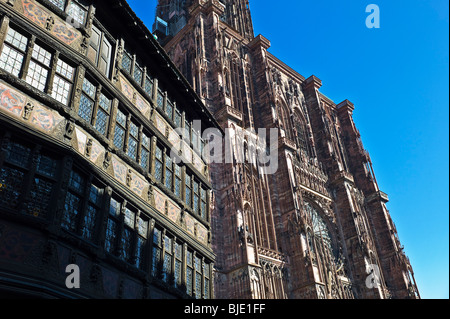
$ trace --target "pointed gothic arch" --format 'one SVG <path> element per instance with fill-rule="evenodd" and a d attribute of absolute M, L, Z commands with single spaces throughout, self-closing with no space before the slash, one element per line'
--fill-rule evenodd
<path fill-rule="evenodd" d="M 295 126 L 295 133 L 297 141 L 298 146 L 301 151 L 304 152 L 307 157 L 313 157 L 313 150 L 312 146 L 310 142 L 309 134 L 309 130 L 306 119 L 301 111 L 298 107 L 295 107 L 293 113 L 293 122 Z"/>

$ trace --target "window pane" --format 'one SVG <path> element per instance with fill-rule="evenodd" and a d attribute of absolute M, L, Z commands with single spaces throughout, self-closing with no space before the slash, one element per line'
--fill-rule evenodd
<path fill-rule="evenodd" d="M 169 253 L 173 252 L 172 251 L 172 239 L 166 236 L 165 237 L 164 243 L 165 249 L 165 251 Z"/>
<path fill-rule="evenodd" d="M 97 112 L 97 114 L 95 126 L 96 128 L 101 134 L 106 135 L 109 122 L 109 118 L 108 114 L 104 112 L 100 107 Z"/>
<path fill-rule="evenodd" d="M 175 180 L 175 185 L 174 192 L 176 196 L 181 197 L 181 179 L 177 178 Z"/>
<path fill-rule="evenodd" d="M 138 232 L 142 237 L 147 238 L 148 228 L 148 221 L 145 220 L 141 218 L 138 218 L 137 220 Z"/>
<path fill-rule="evenodd" d="M 85 120 L 86 122 L 90 122 L 91 120 L 94 103 L 94 102 L 87 97 L 83 94 L 82 93 L 80 100 L 79 113 L 78 111 L 79 116 Z"/>
<path fill-rule="evenodd" d="M 19 76 L 22 66 L 24 55 L 18 51 L 10 47 L 6 44 L 4 44 L 4 47 L 2 53 L 0 57 L 0 68 L 1 68 L 8 72 L 17 77 L 19 77 Z"/>
<path fill-rule="evenodd" d="M 163 245 L 162 244 L 162 239 L 161 235 L 162 235 L 160 230 L 156 228 L 154 230 L 153 239 L 153 243 L 159 246 Z"/>
<path fill-rule="evenodd" d="M 51 61 L 51 57 L 52 57 L 51 53 L 44 49 L 40 46 L 36 44 L 33 46 L 32 57 L 49 68 Z"/>
<path fill-rule="evenodd" d="M 126 127 L 127 118 L 125 114 L 120 111 L 118 111 L 116 119 L 117 123 L 119 123 L 122 127 Z"/>
<path fill-rule="evenodd" d="M 67 11 L 68 15 L 74 19 L 74 20 L 82 25 L 86 24 L 85 23 L 86 14 L 86 10 L 79 5 L 74 2 L 75 1 L 70 1 L 68 7 Z"/>
<path fill-rule="evenodd" d="M 201 272 L 201 260 L 200 258 L 196 256 L 194 259 L 194 266 L 196 270 L 196 271 Z"/>
<path fill-rule="evenodd" d="M 93 185 L 91 185 L 90 193 L 89 197 L 89 201 L 94 204 L 94 205 L 99 206 L 101 205 L 102 191 L 101 189 Z"/>
<path fill-rule="evenodd" d="M 123 53 L 122 64 L 122 68 L 128 72 L 129 74 L 131 71 L 132 60 L 130 56 L 127 52 L 126 52 Z"/>
<path fill-rule="evenodd" d="M 130 124 L 130 132 L 131 136 L 135 137 L 136 139 L 138 138 L 139 130 L 138 126 L 136 125 L 132 122 Z"/>
<path fill-rule="evenodd" d="M 163 168 L 162 163 L 157 160 L 156 162 L 155 160 L 155 178 L 159 181 L 163 180 L 162 179 L 162 174 Z"/>
<path fill-rule="evenodd" d="M 125 130 L 120 127 L 121 126 L 116 125 L 115 129 L 114 138 L 114 145 L 119 149 L 123 149 L 124 144 Z"/>
<path fill-rule="evenodd" d="M 192 291 L 193 273 L 192 269 L 188 267 L 186 271 L 186 292 L 188 295 L 192 295 Z"/>
<path fill-rule="evenodd" d="M 134 229 L 135 221 L 135 213 L 129 209 L 127 207 L 125 210 L 124 223 L 131 228 Z"/>
<path fill-rule="evenodd" d="M 199 208 L 199 198 L 197 194 L 194 194 L 193 199 L 193 209 L 195 213 L 197 213 Z"/>
<path fill-rule="evenodd" d="M 142 148 L 141 151 L 141 162 L 140 164 L 143 169 L 148 170 L 149 166 L 149 153 L 146 149 Z"/>
<path fill-rule="evenodd" d="M 14 169 L 4 166 L 0 171 L 0 205 L 5 207 L 12 208 L 16 208 L 19 203 L 19 198 L 21 194 L 22 190 L 22 186 L 24 181 L 24 173 L 18 170 Z"/>
<path fill-rule="evenodd" d="M 74 171 L 72 171 L 71 174 L 69 185 L 70 188 L 75 191 L 82 194 L 84 191 L 84 179 L 81 175 Z"/>
<path fill-rule="evenodd" d="M 74 232 L 76 231 L 77 220 L 77 216 L 81 213 L 81 198 L 75 195 L 70 192 L 68 192 L 66 196 L 65 205 L 61 225 L 65 229 Z"/>
<path fill-rule="evenodd" d="M 65 0 L 49 0 L 50 2 L 59 8 L 59 9 L 64 10 L 65 2 Z"/>
<path fill-rule="evenodd" d="M 167 100 L 166 107 L 166 111 L 165 111 L 167 116 L 171 119 L 173 118 L 173 105 L 171 101 L 169 100 Z"/>
<path fill-rule="evenodd" d="M 157 100 L 157 107 L 161 109 L 163 108 L 164 101 L 164 97 L 160 91 L 158 91 Z"/>
<path fill-rule="evenodd" d="M 6 36 L 5 41 L 22 51 L 25 51 L 28 44 L 28 38 L 11 28 L 9 28 Z"/>
<path fill-rule="evenodd" d="M 83 92 L 84 92 L 90 97 L 93 99 L 95 99 L 96 89 L 95 85 L 93 85 L 90 81 L 85 78 L 84 77 L 82 88 Z"/>
<path fill-rule="evenodd" d="M 204 287 L 204 291 L 205 299 L 210 299 L 210 280 L 205 278 Z"/>
<path fill-rule="evenodd" d="M 121 242 L 121 249 L 120 258 L 125 261 L 129 261 L 129 260 L 131 256 L 131 247 L 132 237 L 132 233 L 129 229 L 125 228 L 122 235 Z"/>
<path fill-rule="evenodd" d="M 175 287 L 177 287 L 181 286 L 182 270 L 182 262 L 178 260 L 176 260 L 175 263 L 174 277 L 174 281 Z"/>
<path fill-rule="evenodd" d="M 94 238 L 94 233 L 96 221 L 96 218 L 98 214 L 98 209 L 92 205 L 88 205 L 87 211 L 84 218 L 84 223 L 82 231 L 82 236 L 86 239 L 92 241 Z"/>
<path fill-rule="evenodd" d="M 198 273 L 196 273 L 195 284 L 195 295 L 196 299 L 198 299 L 202 298 L 201 291 L 202 293 L 202 278 L 200 274 Z"/>
<path fill-rule="evenodd" d="M 150 148 L 150 139 L 147 135 L 143 134 L 142 139 L 142 146 L 149 150 Z"/>
<path fill-rule="evenodd" d="M 47 78 L 48 74 L 48 70 L 33 61 L 31 61 L 29 67 L 27 75 L 26 82 L 28 83 L 35 88 L 43 92 L 46 86 Z"/>
<path fill-rule="evenodd" d="M 174 120 L 174 124 L 175 122 L 176 128 L 182 127 L 181 126 L 182 118 L 180 112 L 179 114 L 178 109 L 175 113 Z"/>
<path fill-rule="evenodd" d="M 159 270 L 161 266 L 160 264 L 161 262 L 161 254 L 162 252 L 160 248 L 156 247 L 153 248 L 152 268 L 152 276 L 157 277 L 159 274 Z"/>
<path fill-rule="evenodd" d="M 117 230 L 116 222 L 108 217 L 107 229 L 106 230 L 105 249 L 107 252 L 112 253 L 115 251 L 116 238 Z"/>
<path fill-rule="evenodd" d="M 137 153 L 138 143 L 134 138 L 130 137 L 128 143 L 128 156 L 129 156 L 134 160 L 138 159 L 137 158 Z"/>
<path fill-rule="evenodd" d="M 61 77 L 57 75 L 54 76 L 53 86 L 52 97 L 56 100 L 68 106 L 69 96 L 71 92 L 72 85 Z"/>
<path fill-rule="evenodd" d="M 30 162 L 31 149 L 28 147 L 19 143 L 13 142 L 11 142 L 9 149 L 6 156 L 6 161 L 13 164 L 20 166 L 27 169 Z"/>
<path fill-rule="evenodd" d="M 137 65 L 137 63 L 135 64 L 134 75 L 134 79 L 135 79 L 137 83 L 141 84 L 142 82 L 143 72 L 141 68 Z"/>
<path fill-rule="evenodd" d="M 116 217 L 120 215 L 120 210 L 121 204 L 117 201 L 115 199 L 111 198 L 110 205 L 110 211 L 109 211 L 112 216 L 116 216 Z"/>
<path fill-rule="evenodd" d="M 181 260 L 182 259 L 182 255 L 183 247 L 181 244 L 175 243 L 175 254 L 176 258 Z"/>
<path fill-rule="evenodd" d="M 69 80 L 73 80 L 74 74 L 75 69 L 60 59 L 57 62 L 56 72 L 62 76 Z"/>
<path fill-rule="evenodd" d="M 136 264 L 135 262 L 136 267 L 141 268 L 143 267 L 143 262 L 145 250 L 145 239 L 138 237 L 136 244 Z"/>
<path fill-rule="evenodd" d="M 56 173 L 56 171 L 57 161 L 47 156 L 40 154 L 38 158 L 37 168 L 37 172 L 41 174 L 45 175 L 49 177 L 55 177 Z"/>
<path fill-rule="evenodd" d="M 144 88 L 146 92 L 151 98 L 153 94 L 153 83 L 149 76 L 146 77 L 145 86 Z"/>
<path fill-rule="evenodd" d="M 172 256 L 171 256 L 166 253 L 164 256 L 163 273 L 163 280 L 166 282 L 168 282 L 170 278 L 172 261 Z"/>
<path fill-rule="evenodd" d="M 108 113 L 109 113 L 111 105 L 111 100 L 107 98 L 104 94 L 100 94 L 99 103 L 100 107 Z"/>

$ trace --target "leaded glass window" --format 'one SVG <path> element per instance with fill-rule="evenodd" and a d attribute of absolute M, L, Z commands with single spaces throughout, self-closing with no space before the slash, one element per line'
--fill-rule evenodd
<path fill-rule="evenodd" d="M 202 297 L 202 268 L 201 264 L 202 262 L 200 258 L 196 256 L 194 258 L 195 278 L 195 298 L 197 299 L 201 299 Z"/>
<path fill-rule="evenodd" d="M 155 176 L 156 180 L 161 182 L 162 181 L 163 171 L 163 152 L 161 148 L 157 146 L 156 145 L 155 156 Z"/>
<path fill-rule="evenodd" d="M 22 34 L 10 27 L 8 30 L 0 57 L 0 67 L 9 73 L 17 77 L 19 77 L 22 67 L 24 59 L 25 53 L 28 43 L 28 38 Z"/>
<path fill-rule="evenodd" d="M 200 198 L 199 193 L 199 183 L 195 180 L 193 180 L 193 203 L 192 207 L 195 214 L 196 212 L 196 215 L 199 211 L 199 202 Z"/>
<path fill-rule="evenodd" d="M 22 193 L 22 187 L 24 180 L 25 173 L 18 169 L 10 167 L 4 165 L 0 170 L 0 204 L 1 206 L 13 209 L 17 207 L 19 203 L 19 199 Z"/>
<path fill-rule="evenodd" d="M 137 157 L 138 146 L 139 136 L 139 129 L 137 125 L 132 122 L 130 122 L 129 132 L 128 147 L 128 156 L 132 158 L 132 159 L 136 161 Z"/>
<path fill-rule="evenodd" d="M 153 82 L 151 78 L 147 74 L 146 78 L 144 88 L 147 94 L 152 98 L 153 96 Z"/>
<path fill-rule="evenodd" d="M 183 250 L 183 246 L 175 241 L 175 259 L 174 278 L 174 283 L 175 287 L 180 287 L 182 282 L 182 270 Z"/>
<path fill-rule="evenodd" d="M 72 170 L 66 195 L 65 206 L 61 222 L 61 227 L 80 236 L 88 241 L 95 242 L 96 228 L 102 205 L 103 197 L 103 188 L 95 183 L 89 182 L 86 176 L 77 171 Z"/>
<path fill-rule="evenodd" d="M 39 154 L 38 157 L 36 171 L 36 175 L 33 180 L 27 205 L 27 211 L 29 215 L 40 218 L 46 218 L 50 206 L 57 173 L 57 161 L 53 158 L 47 155 Z"/>
<path fill-rule="evenodd" d="M 150 137 L 149 137 L 144 133 L 143 133 L 141 145 L 141 151 L 140 164 L 142 168 L 144 168 L 145 171 L 148 171 L 149 167 L 150 146 Z"/>
<path fill-rule="evenodd" d="M 112 102 L 109 98 L 102 93 L 101 93 L 99 97 L 99 106 L 97 112 L 95 127 L 100 133 L 106 136 L 108 131 L 110 114 Z"/>
<path fill-rule="evenodd" d="M 191 184 L 192 178 L 186 171 L 185 180 L 185 202 L 190 208 L 192 204 L 192 186 Z"/>
<path fill-rule="evenodd" d="M 123 260 L 129 262 L 132 256 L 131 253 L 132 236 L 132 232 L 129 228 L 125 227 L 122 234 L 120 244 L 121 242 L 121 248 L 119 257 Z"/>
<path fill-rule="evenodd" d="M 109 253 L 114 254 L 116 250 L 117 234 L 117 223 L 114 219 L 108 218 L 106 231 L 105 246 L 105 250 Z"/>
<path fill-rule="evenodd" d="M 162 231 L 155 227 L 154 231 L 153 236 L 152 265 L 152 276 L 157 277 L 159 277 L 160 272 L 161 268 L 162 254 Z"/>
<path fill-rule="evenodd" d="M 143 237 L 139 236 L 137 237 L 136 246 L 136 255 L 135 266 L 138 268 L 143 268 L 144 261 L 145 245 L 146 241 Z"/>
<path fill-rule="evenodd" d="M 74 76 L 75 72 L 75 68 L 74 68 L 60 59 L 58 59 L 57 63 L 56 72 L 54 76 L 53 83 L 53 87 L 51 96 L 56 100 L 64 104 L 64 105 L 68 105 L 69 100 L 72 89 Z"/>
<path fill-rule="evenodd" d="M 86 9 L 79 4 L 72 0 L 70 0 L 68 4 L 67 10 L 67 14 L 71 17 L 77 22 L 81 25 L 85 25 L 87 13 Z"/>
<path fill-rule="evenodd" d="M 105 249 L 108 253 L 115 254 L 117 251 L 117 239 L 119 235 L 118 230 L 119 220 L 121 212 L 121 203 L 112 197 L 110 200 L 109 212 L 106 232 L 105 245 Z"/>
<path fill-rule="evenodd" d="M 171 274 L 172 274 L 172 260 L 173 256 L 172 245 L 173 240 L 169 237 L 165 235 L 164 242 L 164 256 L 163 269 L 162 278 L 165 282 L 169 282 Z"/>
<path fill-rule="evenodd" d="M 84 195 L 85 183 L 86 181 L 84 176 L 79 173 L 75 171 L 71 171 L 71 173 L 68 190 L 66 196 L 63 214 L 61 224 L 62 227 L 67 230 L 72 232 L 76 232 L 77 230 L 78 217 L 82 214 L 82 207 L 83 209 L 82 200 Z"/>
<path fill-rule="evenodd" d="M 205 189 L 201 188 L 201 208 L 200 206 L 201 213 L 201 217 L 205 220 L 207 220 L 208 216 L 207 207 L 207 192 Z"/>
<path fill-rule="evenodd" d="M 175 178 L 174 193 L 176 196 L 181 198 L 182 184 L 182 171 L 181 166 L 180 166 L 177 164 L 174 165 L 175 174 Z"/>
<path fill-rule="evenodd" d="M 126 71 L 131 74 L 132 63 L 133 61 L 132 56 L 126 51 L 128 50 L 124 50 L 122 58 L 122 68 Z"/>
<path fill-rule="evenodd" d="M 174 123 L 176 127 L 177 128 L 181 128 L 182 118 L 181 112 L 180 112 L 177 107 L 174 114 Z"/>
<path fill-rule="evenodd" d="M 116 122 L 114 134 L 114 138 L 113 140 L 114 144 L 118 149 L 123 150 L 125 138 L 126 129 L 126 125 L 127 119 L 126 115 L 119 110 L 118 110 L 116 118 Z"/>
<path fill-rule="evenodd" d="M 165 161 L 165 168 L 166 166 L 165 175 L 165 186 L 170 190 L 172 190 L 173 182 L 173 164 L 174 166 L 172 159 L 168 156 L 166 156 Z"/>
<path fill-rule="evenodd" d="M 166 107 L 165 112 L 168 117 L 172 120 L 173 120 L 174 105 L 173 104 L 171 100 L 167 99 Z"/>
<path fill-rule="evenodd" d="M 96 91 L 96 87 L 86 78 L 84 78 L 82 88 L 82 95 L 81 93 L 79 108 L 78 115 L 87 122 L 91 123 L 92 114 L 94 106 L 95 97 Z"/>
<path fill-rule="evenodd" d="M 186 261 L 186 292 L 187 294 L 192 296 L 193 292 L 193 278 L 194 274 L 193 263 L 193 254 L 192 252 L 188 250 L 187 252 Z"/>
<path fill-rule="evenodd" d="M 123 232 L 121 238 L 121 247 L 120 258 L 125 261 L 131 263 L 134 261 L 132 259 L 134 254 L 132 250 L 132 244 L 135 234 L 136 212 L 128 207 L 125 207 L 124 212 L 124 227 Z"/>
<path fill-rule="evenodd" d="M 60 9 L 63 10 L 65 9 L 65 4 L 66 0 L 49 0 L 49 2 L 50 2 Z"/>
<path fill-rule="evenodd" d="M 157 107 L 161 109 L 162 111 L 164 104 L 164 96 L 163 94 L 159 89 L 157 95 L 157 99 L 156 103 Z"/>
<path fill-rule="evenodd" d="M 203 271 L 204 277 L 204 298 L 206 299 L 210 299 L 210 277 L 211 277 L 210 272 L 210 265 L 206 263 L 204 263 Z"/>
<path fill-rule="evenodd" d="M 42 47 L 37 44 L 34 44 L 32 52 L 31 59 L 27 73 L 26 82 L 35 88 L 43 92 L 46 89 L 48 76 L 50 72 L 50 65 L 52 58 L 52 54 L 48 51 Z"/>
<path fill-rule="evenodd" d="M 134 72 L 133 76 L 136 82 L 140 85 L 142 84 L 143 74 L 143 68 L 141 67 L 141 63 L 138 62 L 138 59 L 136 59 L 136 61 L 134 65 Z"/>
<path fill-rule="evenodd" d="M 95 185 L 91 185 L 90 188 L 87 210 L 85 214 L 84 219 L 82 230 L 82 236 L 89 241 L 93 241 L 94 237 L 94 234 L 96 223 L 97 218 L 100 212 L 102 200 L 103 190 Z"/>
<path fill-rule="evenodd" d="M 31 148 L 24 144 L 13 141 L 11 141 L 8 145 L 4 164 L 0 171 L 0 205 L 7 208 L 14 209 L 19 206 L 21 197 L 24 189 L 23 185 L 25 181 L 25 177 L 31 161 Z"/>

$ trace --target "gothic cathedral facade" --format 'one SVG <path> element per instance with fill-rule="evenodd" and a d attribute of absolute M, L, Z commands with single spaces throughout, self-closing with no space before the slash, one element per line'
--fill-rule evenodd
<path fill-rule="evenodd" d="M 223 129 L 252 132 L 262 128 L 278 130 L 278 169 L 276 174 L 267 174 L 248 161 L 211 165 L 210 170 L 214 193 L 211 222 L 213 250 L 216 254 L 214 288 L 216 298 L 292 299 L 420 298 L 412 268 L 399 240 L 395 226 L 386 207 L 388 196 L 379 189 L 368 152 L 364 148 L 353 118 L 354 105 L 347 100 L 337 104 L 320 92 L 322 81 L 315 76 L 303 77 L 269 52 L 270 42 L 261 35 L 254 36 L 249 0 L 158 0 L 154 30 L 166 51 Z M 230 148 L 237 148 L 235 139 Z"/>

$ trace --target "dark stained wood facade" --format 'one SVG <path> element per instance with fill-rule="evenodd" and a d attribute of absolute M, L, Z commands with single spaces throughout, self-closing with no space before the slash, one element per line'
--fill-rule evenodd
<path fill-rule="evenodd" d="M 213 294 L 213 273 L 215 258 L 211 245 L 211 224 L 210 211 L 211 185 L 208 168 L 200 155 L 205 142 L 191 130 L 188 138 L 182 138 L 176 129 L 191 126 L 193 120 L 201 120 L 203 128 L 218 126 L 211 114 L 147 29 L 123 0 L 78 1 L 64 0 L 0 0 L 0 295 L 43 298 L 211 298 Z M 76 264 L 80 270 L 80 289 L 66 288 L 66 266 Z M 185 159 L 180 163 L 174 162 L 178 155 Z"/>

